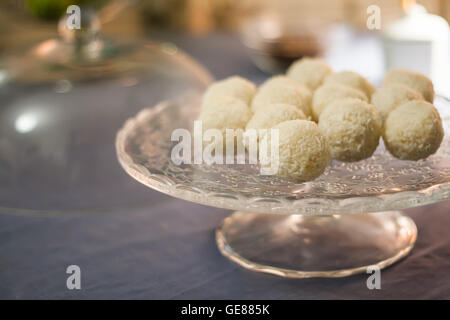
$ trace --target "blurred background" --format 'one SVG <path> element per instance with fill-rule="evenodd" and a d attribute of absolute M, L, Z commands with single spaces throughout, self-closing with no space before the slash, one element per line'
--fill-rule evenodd
<path fill-rule="evenodd" d="M 264 49 L 273 56 L 290 57 L 321 54 L 332 45 L 325 40 L 325 31 L 334 31 L 343 25 L 355 32 L 367 33 L 367 8 L 372 5 L 377 5 L 381 10 L 381 29 L 385 29 L 391 24 L 402 18 L 415 3 L 424 6 L 429 13 L 437 15 L 448 21 L 450 17 L 450 2 L 446 0 L 339 0 L 332 1 L 322 0 L 147 0 L 94 0 L 90 1 L 76 0 L 3 0 L 0 6 L 0 52 L 13 47 L 19 47 L 34 41 L 51 37 L 56 35 L 55 22 L 63 15 L 69 4 L 78 4 L 82 7 L 92 7 L 102 12 L 102 33 L 106 36 L 133 38 L 150 37 L 161 37 L 166 40 L 171 40 L 169 33 L 181 34 L 200 38 L 212 34 L 223 33 L 234 34 L 241 37 L 244 42 L 253 48 Z M 277 43 L 262 43 L 269 40 Z M 420 28 L 428 28 L 424 24 Z"/>
<path fill-rule="evenodd" d="M 321 0 L 172 0 L 125 0 L 121 1 L 101 0 L 81 1 L 77 0 L 3 0 L 1 6 L 1 46 L 16 45 L 41 37 L 48 36 L 57 31 L 52 25 L 46 22 L 58 20 L 70 4 L 76 4 L 100 8 L 106 4 L 113 2 L 120 2 L 128 7 L 121 6 L 115 20 L 104 26 L 104 32 L 110 34 L 132 36 L 141 36 L 149 32 L 157 30 L 168 30 L 199 35 L 219 31 L 225 31 L 236 32 L 246 20 L 255 15 L 264 12 L 275 13 L 284 16 L 293 16 L 305 23 L 318 22 L 330 24 L 339 22 L 349 24 L 356 29 L 366 30 L 366 9 L 371 5 L 377 5 L 381 8 L 383 24 L 388 24 L 403 15 L 406 6 L 414 2 L 424 5 L 428 12 L 439 15 L 446 19 L 450 19 L 450 3 L 445 0 L 337 0 L 333 1 Z"/>
<path fill-rule="evenodd" d="M 415 67 L 419 71 L 431 75 L 434 64 L 448 72 L 448 64 L 443 67 L 441 62 L 431 62 L 437 54 L 429 52 L 434 50 L 436 37 L 446 43 L 436 50 L 446 52 L 448 45 L 448 21 L 450 17 L 450 2 L 446 0 L 338 0 L 334 1 L 320 0 L 117 0 L 70 1 L 66 0 L 5 0 L 1 2 L 0 19 L 0 54 L 4 51 L 58 35 L 54 24 L 65 12 L 68 5 L 77 3 L 82 7 L 92 7 L 98 12 L 102 25 L 101 32 L 103 36 L 130 39 L 149 39 L 178 44 L 189 52 L 199 50 L 198 45 L 212 41 L 210 45 L 220 47 L 220 36 L 225 42 L 235 37 L 244 45 L 253 61 L 261 70 L 271 73 L 282 72 L 293 60 L 303 56 L 324 56 L 332 66 L 338 69 L 351 69 L 361 72 L 376 82 L 382 77 L 384 67 L 410 67 L 418 64 L 416 57 L 410 57 L 411 62 L 398 62 L 404 60 L 396 57 L 417 51 L 425 65 Z M 380 29 L 369 30 L 367 26 L 369 16 L 368 7 L 375 4 L 380 10 Z M 403 33 L 397 30 L 395 36 L 388 35 L 395 24 L 402 23 L 402 18 L 417 28 L 403 27 Z M 419 5 L 429 13 L 427 18 L 404 19 L 409 15 L 416 15 L 421 10 L 412 10 Z M 219 67 L 210 65 L 208 57 L 204 57 L 203 63 L 214 72 Z M 442 25 L 438 18 L 447 22 L 447 26 Z M 399 40 L 404 40 L 403 46 L 397 46 Z M 445 90 L 444 86 L 438 83 L 439 90 Z M 220 78 L 229 74 L 217 73 Z M 424 40 L 431 40 L 428 48 Z M 390 41 L 394 37 L 397 43 Z M 442 76 L 434 75 L 436 79 Z"/>

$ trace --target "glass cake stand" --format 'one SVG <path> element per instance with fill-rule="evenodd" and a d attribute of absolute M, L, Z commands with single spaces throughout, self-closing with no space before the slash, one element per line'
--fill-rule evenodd
<path fill-rule="evenodd" d="M 398 210 L 431 203 L 450 198 L 450 102 L 445 98 L 437 97 L 435 103 L 442 117 L 446 134 L 438 152 L 424 160 L 416 161 L 402 161 L 393 157 L 386 151 L 382 142 L 372 157 L 362 161 L 351 163 L 333 161 L 322 176 L 312 182 L 296 183 L 272 176 L 261 176 L 257 165 L 175 165 L 171 160 L 171 148 L 178 142 L 171 142 L 171 134 L 174 129 L 181 128 L 192 130 L 193 122 L 199 114 L 199 98 L 181 101 L 165 101 L 151 109 L 146 109 L 127 121 L 116 137 L 116 150 L 121 165 L 132 177 L 149 187 L 172 196 L 194 202 L 217 207 L 238 210 L 224 220 L 223 224 L 216 232 L 216 240 L 221 253 L 233 261 L 251 270 L 295 278 L 322 277 L 342 277 L 366 271 L 368 266 L 386 267 L 406 256 L 413 248 L 417 235 L 417 228 L 413 221 Z"/>

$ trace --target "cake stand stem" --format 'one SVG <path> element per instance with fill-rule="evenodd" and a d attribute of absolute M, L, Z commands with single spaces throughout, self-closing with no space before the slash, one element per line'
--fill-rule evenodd
<path fill-rule="evenodd" d="M 321 277 L 328 278 L 342 277 L 365 272 L 369 266 L 377 266 L 381 269 L 386 267 L 405 257 L 413 248 L 417 235 L 417 228 L 412 219 L 396 211 L 386 212 L 324 216 L 308 216 L 236 212 L 225 219 L 222 225 L 216 232 L 216 240 L 221 253 L 233 261 L 250 270 L 274 274 L 282 277 L 301 278 Z"/>

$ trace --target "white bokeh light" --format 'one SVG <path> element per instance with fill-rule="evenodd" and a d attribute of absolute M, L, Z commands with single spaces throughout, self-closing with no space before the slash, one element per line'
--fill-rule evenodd
<path fill-rule="evenodd" d="M 36 113 L 28 112 L 29 113 L 24 113 L 17 117 L 17 118 L 15 122 L 15 126 L 16 130 L 20 133 L 27 133 L 33 131 L 36 127 L 38 123 L 38 117 Z"/>

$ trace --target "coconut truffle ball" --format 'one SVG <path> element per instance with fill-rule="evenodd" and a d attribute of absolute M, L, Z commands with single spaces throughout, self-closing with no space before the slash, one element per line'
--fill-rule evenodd
<path fill-rule="evenodd" d="M 252 114 L 249 108 L 242 100 L 228 96 L 223 96 L 215 101 L 210 101 L 200 113 L 199 120 L 202 120 L 202 125 L 203 131 L 210 129 L 216 129 L 221 130 L 224 135 L 226 129 L 244 129 Z"/>
<path fill-rule="evenodd" d="M 221 96 L 230 96 L 242 100 L 245 104 L 249 105 L 252 99 L 256 92 L 256 87 L 253 83 L 248 80 L 238 76 L 233 76 L 214 83 L 208 87 L 203 96 L 202 103 L 202 107 L 209 104 L 214 103 L 214 100 Z"/>
<path fill-rule="evenodd" d="M 380 117 L 372 105 L 358 99 L 346 98 L 348 99 L 337 100 L 324 109 L 321 114 L 319 120 L 319 128 L 329 143 L 332 158 L 342 161 L 348 162 L 357 161 L 370 157 L 378 146 L 379 140 L 382 130 Z"/>
<path fill-rule="evenodd" d="M 441 144 L 444 134 L 441 119 L 437 110 L 432 104 L 424 101 L 410 101 L 399 106 L 389 113 L 385 123 L 383 137 L 386 146 L 390 153 L 396 157 L 403 160 L 416 160 L 423 159 L 436 152 Z"/>
<path fill-rule="evenodd" d="M 313 91 L 317 89 L 322 83 L 326 76 L 332 72 L 332 70 L 324 60 L 317 58 L 310 58 L 306 57 L 296 61 L 291 65 L 287 71 L 287 76 L 293 79 L 299 83 L 304 85 Z"/>
<path fill-rule="evenodd" d="M 379 113 L 384 123 L 389 113 L 393 110 L 398 106 L 409 101 L 416 100 L 424 100 L 423 96 L 419 93 L 415 91 L 404 85 L 400 84 L 393 83 L 379 89 L 372 95 L 371 102 L 375 108 Z"/>
<path fill-rule="evenodd" d="M 294 106 L 286 104 L 279 103 L 275 104 L 268 105 L 257 110 L 247 124 L 245 129 L 262 129 L 271 128 L 276 125 L 287 120 L 306 119 L 306 117 L 302 111 Z"/>
<path fill-rule="evenodd" d="M 386 74 L 383 84 L 384 87 L 393 83 L 398 83 L 403 84 L 418 92 L 422 94 L 426 101 L 432 103 L 434 99 L 434 88 L 431 80 L 422 74 L 407 70 L 396 69 L 394 70 L 389 70 Z"/>
<path fill-rule="evenodd" d="M 347 98 L 353 98 L 368 102 L 368 99 L 366 95 L 360 91 L 351 87 L 346 86 L 337 84 L 328 84 L 320 87 L 316 90 L 313 96 L 312 107 L 312 117 L 317 122 L 322 111 L 326 107 L 331 103 L 337 100 Z"/>
<path fill-rule="evenodd" d="M 355 72 L 349 71 L 343 71 L 339 72 L 333 73 L 326 77 L 324 81 L 324 85 L 329 84 L 339 84 L 348 86 L 362 91 L 369 99 L 374 92 L 375 92 L 375 88 L 367 79 Z"/>
<path fill-rule="evenodd" d="M 270 79 L 263 83 L 254 97 L 252 101 L 251 108 L 255 113 L 258 109 L 274 103 L 282 103 L 292 105 L 298 108 L 304 113 L 306 117 L 310 116 L 311 110 L 310 106 L 312 98 L 310 90 L 300 84 L 289 78 L 284 76 L 278 76 Z"/>
<path fill-rule="evenodd" d="M 301 84 L 296 83 L 296 87 L 297 89 L 301 94 L 302 95 L 306 105 L 304 108 L 300 108 L 305 115 L 305 116 L 310 117 L 311 115 L 311 108 L 312 104 L 313 92 L 307 87 Z M 305 112 L 306 110 L 307 114 Z"/>
<path fill-rule="evenodd" d="M 265 134 L 264 130 L 261 133 L 260 129 L 269 129 L 282 122 L 289 120 L 306 119 L 306 117 L 302 111 L 294 106 L 286 104 L 272 104 L 261 108 L 256 111 L 250 120 L 246 125 L 247 136 L 245 136 L 243 140 L 244 146 L 248 149 L 249 144 L 251 140 L 251 134 L 256 134 L 256 140 L 253 141 L 257 142 L 260 136 Z M 255 128 L 256 132 L 247 131 Z"/>
<path fill-rule="evenodd" d="M 278 163 L 278 166 L 273 166 L 277 175 L 299 181 L 307 181 L 315 179 L 322 174 L 329 163 L 330 159 L 330 153 L 326 139 L 321 133 L 316 123 L 306 120 L 289 120 L 278 124 L 271 129 L 278 129 L 279 145 L 278 162 L 275 161 L 269 162 L 270 153 L 266 153 L 267 157 L 262 157 L 262 166 L 267 169 L 271 164 Z M 272 139 L 270 133 L 263 137 L 267 142 L 268 150 L 271 150 Z"/>

